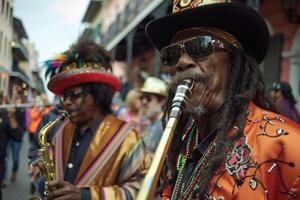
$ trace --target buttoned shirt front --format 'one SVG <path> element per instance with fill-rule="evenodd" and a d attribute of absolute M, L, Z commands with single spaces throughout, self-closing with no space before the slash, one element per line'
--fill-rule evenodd
<path fill-rule="evenodd" d="M 89 128 L 83 130 L 78 127 L 75 130 L 75 132 L 72 143 L 69 157 L 68 162 L 66 166 L 66 172 L 65 170 L 64 180 L 69 182 L 73 184 L 75 180 L 78 172 L 79 172 L 80 167 L 86 152 L 99 125 L 100 125 L 100 121 L 98 120 L 94 120 Z"/>

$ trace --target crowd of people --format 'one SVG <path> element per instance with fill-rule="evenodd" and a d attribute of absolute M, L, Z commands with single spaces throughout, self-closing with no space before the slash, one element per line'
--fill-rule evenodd
<path fill-rule="evenodd" d="M 0 140 L 1 144 L 0 151 L 1 156 L 0 167 L 0 178 L 1 186 L 0 191 L 2 190 L 1 188 L 5 188 L 8 182 L 17 182 L 17 175 L 20 167 L 27 169 L 27 166 L 20 166 L 20 153 L 22 146 L 23 139 L 24 135 L 28 135 L 28 140 L 30 143 L 34 141 L 32 138 L 33 134 L 35 133 L 40 122 L 42 118 L 51 108 L 51 106 L 43 107 L 24 107 L 12 106 L 15 105 L 21 105 L 26 102 L 20 86 L 16 84 L 12 86 L 12 94 L 10 99 L 2 93 L 0 93 L 0 105 L 5 108 L 0 108 L 1 117 L 0 115 Z M 12 169 L 9 169 L 7 165 L 11 158 L 12 162 Z M 9 179 L 8 174 L 12 174 Z M 2 195 L 0 195 L 0 199 L 2 199 Z M 8 105 L 6 109 L 4 106 Z"/>
<path fill-rule="evenodd" d="M 150 75 L 145 77 L 140 87 L 133 87 L 126 95 L 117 93 L 121 87 L 121 82 L 112 72 L 113 57 L 100 45 L 88 40 L 80 40 L 58 56 L 47 62 L 48 88 L 56 96 L 57 104 L 51 107 L 35 107 L 28 109 L 0 109 L 0 176 L 1 186 L 5 185 L 6 164 L 12 149 L 13 153 L 13 167 L 10 181 L 17 181 L 18 157 L 24 132 L 28 133 L 30 145 L 28 169 L 31 180 L 31 192 L 48 199 L 94 199 L 135 199 L 140 191 L 142 182 L 151 164 L 167 122 L 178 84 L 187 79 L 193 80 L 192 94 L 186 101 L 186 107 L 180 108 L 182 113 L 174 133 L 174 138 L 167 152 L 165 162 L 155 196 L 162 199 L 263 199 L 279 200 L 290 199 L 300 199 L 300 161 L 297 149 L 300 138 L 300 116 L 295 106 L 297 102 L 288 83 L 280 81 L 274 83 L 270 92 L 271 99 L 266 98 L 262 74 L 258 66 L 264 58 L 268 49 L 269 33 L 264 20 L 255 10 L 243 4 L 223 1 L 207 2 L 193 0 L 189 1 L 173 1 L 173 14 L 151 21 L 146 28 L 147 34 L 160 53 L 161 62 L 167 70 L 170 76 L 169 81 Z M 56 177 L 49 180 L 45 175 L 49 169 L 44 168 L 46 162 L 42 158 L 38 135 L 46 124 L 55 120 L 63 110 L 68 113 L 68 117 L 47 131 L 46 136 L 49 145 L 49 154 L 55 165 L 51 169 Z M 0 103 L 5 105 L 5 97 L 0 93 Z M 25 101 L 14 96 L 13 103 Z"/>
<path fill-rule="evenodd" d="M 128 179 L 128 187 L 133 183 L 135 190 L 137 186 L 136 181 L 140 182 L 142 177 L 145 172 L 144 168 L 148 168 L 152 157 L 163 131 L 160 119 L 163 113 L 163 109 L 166 102 L 167 92 L 167 84 L 162 80 L 156 77 L 151 76 L 147 77 L 141 88 L 135 88 L 129 91 L 124 100 L 115 94 L 119 86 L 119 81 L 112 73 L 114 91 L 110 91 L 110 85 L 102 88 L 102 83 L 101 76 L 107 76 L 100 71 L 99 80 L 87 84 L 83 78 L 82 90 L 72 90 L 66 94 L 60 93 L 56 93 L 56 100 L 57 104 L 53 106 L 42 106 L 23 108 L 1 109 L 1 135 L 4 138 L 2 147 L 6 147 L 1 153 L 1 183 L 4 188 L 8 182 L 13 182 L 17 181 L 17 172 L 19 164 L 19 156 L 24 133 L 28 136 L 30 147 L 28 154 L 28 166 L 21 166 L 27 168 L 31 181 L 29 190 L 32 195 L 37 194 L 44 197 L 45 185 L 45 181 L 41 176 L 43 172 L 43 164 L 40 158 L 38 135 L 43 127 L 49 122 L 54 121 L 61 111 L 65 110 L 69 111 L 71 123 L 77 123 L 81 127 L 81 123 L 87 123 L 86 120 L 91 121 L 87 126 L 92 127 L 83 127 L 79 129 L 75 132 L 77 138 L 75 146 L 71 148 L 69 155 L 73 157 L 73 160 L 68 160 L 69 164 L 76 161 L 76 165 L 71 166 L 77 170 L 69 174 L 69 178 L 63 178 L 74 184 L 77 172 L 85 156 L 83 149 L 88 149 L 94 134 L 103 126 L 103 121 L 108 124 L 113 124 L 116 132 L 112 132 L 108 138 L 102 138 L 113 144 L 121 141 L 109 141 L 118 134 L 124 134 L 125 130 L 128 138 L 122 138 L 124 144 L 119 144 L 124 150 L 117 149 L 116 155 L 112 155 L 112 160 L 106 164 L 109 165 L 113 162 L 116 168 L 114 173 L 119 174 L 119 171 L 125 172 L 123 180 L 120 176 L 107 177 L 107 180 L 101 177 L 99 181 L 110 182 L 112 193 L 117 191 L 114 185 L 119 181 L 124 181 L 125 177 Z M 100 46 L 90 42 L 83 41 L 84 45 L 81 43 L 74 45 L 72 51 L 89 51 L 80 49 L 80 48 L 93 46 L 100 49 L 98 51 L 107 56 L 107 63 L 111 64 L 109 54 Z M 56 133 L 63 123 L 59 123 L 47 134 L 47 141 L 54 143 Z M 12 126 L 7 118 L 3 118 L 9 113 L 16 118 L 18 130 L 6 129 Z M 10 156 L 10 152 L 12 152 L 13 164 L 11 176 L 9 181 L 6 176 L 7 172 L 6 166 Z M 89 107 L 83 107 L 86 105 L 85 98 L 87 90 L 90 90 L 90 94 L 95 94 L 93 102 Z M 129 156 L 133 156 L 125 159 L 133 160 L 137 160 L 131 164 L 141 163 L 138 174 L 136 166 L 128 165 L 127 161 L 122 159 Z M 65 101 L 68 101 L 67 105 L 75 101 L 76 105 L 67 110 Z M 87 140 L 79 135 L 85 135 L 86 130 L 91 137 Z M 1 94 L 1 104 L 6 105 L 3 94 Z M 20 104 L 24 101 L 10 101 L 10 104 Z M 89 56 L 94 53 L 96 60 L 99 52 L 89 52 Z M 77 118 L 78 122 L 72 116 L 73 112 L 78 114 Z M 78 152 L 82 152 L 80 160 L 78 160 Z M 128 178 L 128 173 L 134 174 L 136 178 L 129 176 Z M 87 111 L 86 119 L 82 118 Z M 106 174 L 106 171 L 100 171 L 101 174 Z M 110 168 L 102 166 L 106 170 L 110 170 Z M 125 190 L 130 194 L 133 190 Z M 118 132 L 123 127 L 124 131 Z M 75 84 L 76 88 L 81 84 Z M 134 191 L 132 196 L 137 195 Z M 99 110 L 97 114 L 93 112 Z M 124 168 L 119 167 L 124 164 Z M 87 193 L 83 189 L 83 194 Z M 88 58 L 81 57 L 83 60 Z M 118 198 L 118 195 L 112 199 Z M 61 82 L 58 87 L 62 86 Z M 132 152 L 128 151 L 133 148 Z M 119 160 L 118 164 L 115 159 Z M 82 107 L 82 111 L 78 110 Z M 111 70 L 108 66 L 108 71 Z M 88 60 L 85 62 L 92 62 Z M 107 96 L 109 92 L 111 95 Z M 104 133 L 99 132 L 100 135 Z M 107 190 L 109 193 L 109 186 Z M 83 197 L 89 199 L 89 197 Z"/>

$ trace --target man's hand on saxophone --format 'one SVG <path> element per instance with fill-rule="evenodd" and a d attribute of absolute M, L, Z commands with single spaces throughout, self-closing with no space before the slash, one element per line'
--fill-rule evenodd
<path fill-rule="evenodd" d="M 59 200 L 69 199 L 76 200 L 80 200 L 82 199 L 81 190 L 74 185 L 66 181 L 55 180 L 50 182 L 49 181 L 48 187 L 49 187 L 51 192 L 49 194 L 47 197 L 47 200 L 54 200 L 52 199 Z M 53 189 L 54 187 L 55 189 L 55 190 Z"/>

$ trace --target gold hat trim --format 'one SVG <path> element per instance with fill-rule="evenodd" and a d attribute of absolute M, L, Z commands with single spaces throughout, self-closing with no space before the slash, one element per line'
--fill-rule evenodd
<path fill-rule="evenodd" d="M 78 66 L 78 64 L 74 62 L 72 63 L 71 63 L 65 66 L 63 66 L 61 71 L 63 72 L 64 71 L 68 71 L 76 69 L 97 69 L 108 73 L 111 71 L 108 71 L 104 68 L 102 64 L 97 62 L 98 63 L 94 62 L 86 62 L 80 63 L 80 66 Z"/>
<path fill-rule="evenodd" d="M 207 5 L 212 4 L 222 3 L 231 2 L 230 0 L 173 0 L 173 13 L 175 13 L 183 11 L 187 9 L 190 9 Z"/>
<path fill-rule="evenodd" d="M 243 50 L 243 48 L 239 41 L 232 35 L 220 29 L 209 27 L 192 27 L 194 28 L 190 28 L 182 30 L 176 33 L 177 34 L 173 37 L 172 42 L 173 44 L 173 42 L 178 40 L 178 38 L 184 34 L 190 34 L 192 35 L 193 33 L 198 34 L 205 34 L 216 37 L 223 40 L 224 41 L 241 50 Z"/>

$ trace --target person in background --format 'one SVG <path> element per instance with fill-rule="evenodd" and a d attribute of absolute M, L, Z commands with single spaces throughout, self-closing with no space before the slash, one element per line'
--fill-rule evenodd
<path fill-rule="evenodd" d="M 278 113 L 294 121 L 299 124 L 300 124 L 300 116 L 298 111 L 295 106 L 297 102 L 293 96 L 291 87 L 288 83 L 280 81 L 279 81 L 272 83 L 271 97 L 275 105 L 275 107 Z"/>
<path fill-rule="evenodd" d="M 123 101 L 120 96 L 119 92 L 117 92 L 113 97 L 111 106 L 114 116 L 119 117 L 125 110 L 125 105 Z"/>
<path fill-rule="evenodd" d="M 29 120 L 27 129 L 29 134 L 29 139 L 31 143 L 35 141 L 34 135 L 36 132 L 38 127 L 42 120 L 43 116 L 47 114 L 52 108 L 52 106 L 48 106 L 48 105 L 46 106 L 35 106 L 31 108 L 29 108 Z M 37 98 L 36 102 L 37 104 L 42 103 L 46 103 L 44 96 L 45 95 L 39 95 L 35 98 Z"/>
<path fill-rule="evenodd" d="M 38 156 L 38 149 L 40 148 L 38 144 L 38 136 L 41 129 L 48 123 L 54 120 L 63 109 L 61 104 L 59 103 L 57 103 L 47 114 L 43 115 L 42 119 L 37 128 L 35 133 L 33 135 L 34 139 L 30 147 L 28 157 L 31 161 L 35 160 Z M 61 123 L 58 123 L 49 133 L 47 136 L 47 141 L 52 141 L 54 138 L 55 134 L 57 131 Z"/>
<path fill-rule="evenodd" d="M 130 90 L 126 96 L 125 101 L 125 108 L 124 110 L 119 117 L 125 121 L 127 122 L 131 122 L 135 124 L 135 127 L 140 134 L 141 134 L 141 107 L 140 94 L 137 90 L 133 89 L 131 90 Z"/>
<path fill-rule="evenodd" d="M 0 109 L 0 181 L 1 185 L 4 178 L 4 176 L 6 165 L 5 159 L 6 155 L 6 152 L 7 142 L 9 138 L 19 142 L 22 140 L 22 132 L 25 131 L 21 129 L 17 122 L 17 119 L 16 112 L 15 108 L 9 108 L 8 110 L 4 109 Z M 4 97 L 3 93 L 0 93 L 0 105 L 5 102 L 4 101 Z M 0 189 L 0 200 L 2 200 L 2 199 L 1 186 Z"/>
<path fill-rule="evenodd" d="M 11 137 L 8 141 L 6 162 L 8 162 L 10 157 L 12 157 L 13 164 L 12 167 L 12 171 L 10 180 L 11 182 L 15 182 L 17 178 L 17 172 L 19 168 L 19 160 L 22 142 L 22 139 L 21 141 L 17 141 L 12 138 Z M 25 108 L 16 108 L 16 113 L 15 113 L 17 121 L 18 124 L 23 132 L 20 132 L 21 134 L 20 138 L 23 138 L 24 132 L 26 130 L 25 117 Z M 12 95 L 11 102 L 15 104 L 20 104 L 25 102 L 20 86 L 16 85 L 14 85 Z M 6 173 L 7 175 L 7 171 L 6 169 Z"/>
<path fill-rule="evenodd" d="M 291 120 L 269 110 L 271 103 L 265 98 L 263 77 L 258 64 L 264 60 L 269 47 L 269 32 L 265 21 L 256 10 L 243 3 L 225 0 L 173 0 L 173 14 L 156 19 L 148 23 L 145 31 L 160 52 L 161 63 L 167 68 L 171 76 L 168 101 L 163 119 L 167 120 L 177 88 L 183 82 L 191 82 L 191 94 L 186 101 L 186 106 L 182 108 L 182 114 L 178 121 L 174 136 L 166 155 L 165 169 L 162 174 L 162 184 L 164 188 L 161 199 L 182 200 L 192 199 L 247 200 L 277 200 L 300 199 L 300 158 L 299 154 L 300 126 Z"/>
<path fill-rule="evenodd" d="M 58 199 L 86 200 L 89 199 L 109 199 L 113 200 L 124 199 L 134 199 L 149 165 L 150 161 L 145 151 L 144 147 L 132 125 L 125 122 L 113 116 L 111 108 L 112 97 L 120 87 L 120 82 L 112 72 L 111 64 L 112 60 L 110 54 L 102 47 L 94 42 L 83 40 L 77 42 L 61 55 L 61 62 L 54 67 L 49 65 L 52 70 L 51 77 L 48 83 L 48 89 L 59 97 L 64 110 L 69 113 L 69 117 L 60 127 L 55 136 L 54 150 L 56 170 L 56 180 L 51 181 L 48 185 L 50 190 L 47 200 Z M 42 161 L 37 161 L 32 168 L 35 172 L 35 176 L 42 175 Z"/>
<path fill-rule="evenodd" d="M 146 79 L 149 75 L 148 73 L 142 70 L 140 71 L 134 71 L 133 74 L 134 72 L 133 84 L 133 88 L 137 89 L 138 90 L 142 87 Z"/>
<path fill-rule="evenodd" d="M 141 89 L 140 90 L 141 94 L 140 98 L 142 106 L 141 105 L 142 115 L 144 120 L 148 121 L 148 125 L 142 130 L 142 137 L 148 150 L 150 151 L 152 155 L 154 154 L 163 132 L 162 124 L 161 119 L 166 102 L 167 98 L 167 87 L 164 81 L 156 77 L 150 76 L 145 81 Z M 142 122 L 142 126 L 145 126 L 146 122 Z"/>

